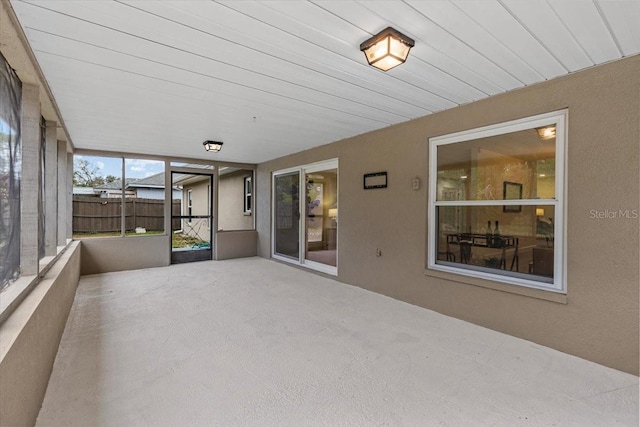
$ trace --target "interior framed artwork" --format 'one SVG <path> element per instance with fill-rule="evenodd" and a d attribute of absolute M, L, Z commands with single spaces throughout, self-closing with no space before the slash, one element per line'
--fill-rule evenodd
<path fill-rule="evenodd" d="M 517 200 L 522 199 L 523 191 L 523 184 L 514 182 L 504 181 L 503 184 L 503 200 Z M 503 208 L 503 212 L 508 213 L 508 212 L 517 213 L 521 212 L 523 206 L 519 205 L 504 205 Z"/>

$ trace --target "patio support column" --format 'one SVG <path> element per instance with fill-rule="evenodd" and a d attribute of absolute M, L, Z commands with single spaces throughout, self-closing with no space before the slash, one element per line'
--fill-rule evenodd
<path fill-rule="evenodd" d="M 57 138 L 57 122 L 53 121 L 46 121 L 45 140 L 45 181 L 46 185 L 45 192 L 45 256 L 55 256 L 57 252 L 57 230 L 58 196 L 58 175 L 57 164 L 58 158 L 57 151 L 58 147 Z"/>
<path fill-rule="evenodd" d="M 40 190 L 39 170 L 40 166 L 40 120 L 41 114 L 39 100 L 39 87 L 32 84 L 22 84 L 22 121 L 21 128 L 22 150 L 21 193 L 21 244 L 20 263 L 21 275 L 25 276 L 38 274 L 39 269 L 38 244 L 39 214 L 40 207 L 38 202 Z"/>
<path fill-rule="evenodd" d="M 66 141 L 57 141 L 57 206 L 58 208 L 56 217 L 57 219 L 57 246 L 66 246 L 67 230 L 67 217 L 70 213 L 67 209 L 67 195 L 68 191 L 67 184 L 67 158 Z"/>
<path fill-rule="evenodd" d="M 170 160 L 165 160 L 164 170 L 165 174 L 164 178 L 165 192 L 164 217 L 164 225 L 165 233 L 170 236 L 170 241 L 172 241 L 173 232 L 172 227 L 173 198 L 173 191 L 172 176 L 170 168 Z"/>
<path fill-rule="evenodd" d="M 73 231 L 73 165 L 73 153 L 67 153 L 66 182 L 66 188 L 67 194 L 66 203 L 67 201 L 65 214 L 66 220 L 66 239 L 71 239 Z"/>

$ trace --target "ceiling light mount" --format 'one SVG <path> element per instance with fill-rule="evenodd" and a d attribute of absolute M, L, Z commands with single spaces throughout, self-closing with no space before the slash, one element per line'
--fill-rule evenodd
<path fill-rule="evenodd" d="M 206 151 L 218 152 L 222 149 L 223 142 L 221 142 L 208 140 L 203 142 L 203 145 Z"/>
<path fill-rule="evenodd" d="M 554 139 L 556 136 L 556 126 L 554 125 L 550 125 L 552 126 L 548 126 L 536 128 L 538 135 L 541 140 L 547 140 Z"/>
<path fill-rule="evenodd" d="M 373 66 L 383 71 L 387 71 L 405 62 L 408 56 L 410 49 L 415 45 L 415 41 L 411 38 L 390 27 L 388 27 L 383 30 L 369 39 L 360 44 L 360 50 L 364 52 L 369 65 Z"/>

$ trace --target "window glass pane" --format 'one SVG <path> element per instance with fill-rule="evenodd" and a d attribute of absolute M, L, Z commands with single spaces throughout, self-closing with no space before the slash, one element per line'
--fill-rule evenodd
<path fill-rule="evenodd" d="M 501 200 L 514 198 L 512 192 L 505 193 L 504 182 L 520 183 L 522 191 L 521 199 L 555 198 L 555 137 L 542 139 L 535 128 L 452 144 L 440 145 L 437 150 L 438 161 L 437 184 L 437 200 Z"/>
<path fill-rule="evenodd" d="M 338 169 L 329 169 L 305 174 L 306 186 L 305 190 L 306 208 L 306 244 L 305 259 L 315 262 L 335 267 L 337 263 L 337 240 L 338 218 Z"/>
<path fill-rule="evenodd" d="M 300 223 L 299 202 L 299 172 L 280 175 L 275 177 L 274 182 L 274 202 L 275 254 L 282 255 L 294 259 L 299 260 L 299 246 L 300 242 L 299 227 Z"/>
<path fill-rule="evenodd" d="M 437 264 L 448 264 L 468 269 L 509 275 L 551 283 L 554 272 L 554 206 L 549 205 L 527 206 L 502 206 L 441 206 L 437 208 Z"/>
<path fill-rule="evenodd" d="M 252 213 L 252 209 L 253 187 L 253 179 L 251 175 L 249 175 L 244 177 L 244 202 L 243 213 L 246 215 Z"/>
<path fill-rule="evenodd" d="M 252 195 L 252 185 L 253 170 L 228 167 L 223 167 L 219 169 L 218 182 L 218 231 L 245 230 L 250 230 L 254 229 L 254 223 L 251 209 Z"/>
<path fill-rule="evenodd" d="M 74 155 L 73 188 L 73 238 L 120 236 L 121 232 L 122 162 L 121 158 L 80 155 Z"/>
<path fill-rule="evenodd" d="M 164 161 L 141 159 L 125 159 L 125 235 L 145 236 L 164 233 L 164 217 L 165 183 Z M 179 191 L 174 189 L 174 196 L 179 197 Z"/>
<path fill-rule="evenodd" d="M 20 81 L 0 53 L 0 290 L 19 277 L 21 228 L 20 213 L 21 146 L 20 132 L 21 126 L 21 88 Z"/>

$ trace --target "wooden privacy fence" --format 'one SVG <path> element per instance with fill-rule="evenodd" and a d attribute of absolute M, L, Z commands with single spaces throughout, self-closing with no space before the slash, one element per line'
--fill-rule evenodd
<path fill-rule="evenodd" d="M 92 233 L 119 232 L 121 228 L 121 198 L 102 198 L 73 196 L 73 233 Z M 144 228 L 148 231 L 164 230 L 164 200 L 136 198 L 125 198 L 125 231 L 133 231 L 138 227 Z M 172 216 L 179 216 L 181 212 L 181 200 L 172 200 Z M 180 229 L 180 219 L 174 219 L 172 225 L 173 230 Z"/>

